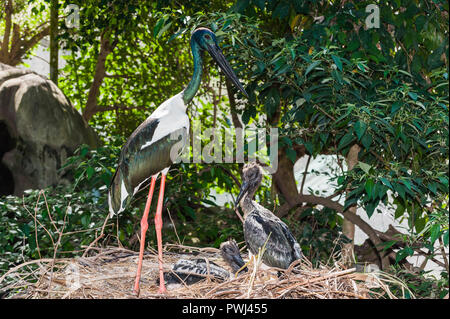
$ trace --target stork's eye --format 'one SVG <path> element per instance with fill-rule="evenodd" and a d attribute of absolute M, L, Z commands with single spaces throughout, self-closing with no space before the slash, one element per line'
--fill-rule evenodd
<path fill-rule="evenodd" d="M 204 37 L 205 39 L 210 40 L 211 39 L 210 35 L 206 34 Z"/>

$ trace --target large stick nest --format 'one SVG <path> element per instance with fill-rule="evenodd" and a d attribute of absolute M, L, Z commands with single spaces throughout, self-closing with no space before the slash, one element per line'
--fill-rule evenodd
<path fill-rule="evenodd" d="M 142 271 L 140 298 L 206 298 L 210 299 L 221 298 L 315 298 L 322 299 L 329 298 L 342 299 L 355 298 L 359 299 L 374 298 L 395 298 L 388 288 L 387 282 L 393 282 L 393 278 L 382 273 L 357 273 L 355 268 L 346 269 L 335 261 L 333 267 L 322 265 L 314 269 L 310 262 L 304 258 L 299 262 L 294 264 L 279 277 L 276 269 L 266 267 L 254 260 L 249 264 L 247 272 L 223 282 L 218 281 L 211 277 L 189 286 L 181 284 L 163 295 L 159 294 L 156 280 L 158 276 L 158 266 L 157 251 L 151 250 L 145 252 Z M 136 298 L 132 291 L 137 267 L 138 253 L 122 248 L 95 248 L 95 252 L 92 256 L 86 257 L 59 259 L 44 259 L 29 261 L 11 269 L 0 278 L 0 291 L 6 298 L 61 298 L 66 299 L 89 298 Z M 220 251 L 214 248 L 199 248 L 167 244 L 164 250 L 164 271 L 171 271 L 171 265 L 181 258 L 204 258 L 230 270 L 221 258 Z"/>

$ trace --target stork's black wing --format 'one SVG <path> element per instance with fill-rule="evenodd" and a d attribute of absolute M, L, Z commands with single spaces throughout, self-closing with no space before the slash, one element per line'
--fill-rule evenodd
<path fill-rule="evenodd" d="M 136 187 L 137 187 L 148 178 L 173 164 L 171 153 L 178 142 L 182 145 L 175 150 L 181 151 L 184 146 L 185 141 L 184 137 L 187 132 L 186 128 L 181 128 L 165 136 L 150 144 L 159 124 L 159 119 L 149 118 L 144 122 L 135 130 L 121 150 L 120 158 L 118 166 L 110 187 L 110 205 L 114 214 L 123 209 L 131 198 Z M 127 194 L 123 194 L 124 190 L 124 186 Z M 126 196 L 127 202 L 123 200 Z"/>

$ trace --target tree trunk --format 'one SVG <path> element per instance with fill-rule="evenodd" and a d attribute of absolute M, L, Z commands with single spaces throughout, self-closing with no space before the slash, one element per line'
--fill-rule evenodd
<path fill-rule="evenodd" d="M 36 45 L 37 45 L 42 38 L 49 34 L 50 28 L 47 23 L 43 23 L 35 29 L 31 30 L 26 29 L 22 30 L 18 24 L 13 23 L 12 18 L 14 9 L 12 0 L 9 0 L 5 2 L 5 27 L 3 37 L 0 42 L 0 62 L 12 66 L 14 66 L 22 62 L 22 57 L 31 49 Z"/>
<path fill-rule="evenodd" d="M 96 112 L 97 114 L 97 98 L 99 94 L 101 85 L 106 74 L 106 61 L 107 57 L 113 50 L 117 42 L 115 41 L 111 43 L 107 31 L 104 31 L 101 36 L 100 49 L 99 55 L 98 55 L 95 69 L 94 78 L 89 91 L 87 100 L 86 105 L 83 111 L 83 118 L 88 122 Z"/>
<path fill-rule="evenodd" d="M 2 42 L 0 50 L 0 62 L 6 63 L 6 60 L 8 56 L 9 47 L 9 43 L 11 31 L 12 21 L 12 13 L 13 11 L 12 0 L 9 0 L 5 2 L 5 28 Z"/>
<path fill-rule="evenodd" d="M 355 224 L 353 223 L 344 215 L 344 219 L 342 227 L 343 234 L 352 241 L 344 245 L 342 249 L 342 256 L 344 264 L 351 265 L 354 261 L 354 242 L 355 228 Z M 354 144 L 350 149 L 346 158 L 347 166 L 347 171 L 352 170 L 358 162 L 358 154 L 361 149 L 358 144 Z M 356 215 L 357 206 L 355 205 L 349 208 L 348 207 L 348 212 Z M 349 190 L 346 191 L 349 192 Z"/>
<path fill-rule="evenodd" d="M 50 80 L 54 82 L 57 86 L 58 82 L 58 43 L 57 39 L 58 33 L 58 0 L 51 0 L 50 7 Z"/>
<path fill-rule="evenodd" d="M 297 198 L 299 194 L 298 193 L 296 182 L 294 174 L 294 164 L 290 158 L 288 158 L 283 148 L 279 150 L 278 157 L 278 168 L 276 172 L 272 175 L 272 182 L 275 186 L 278 192 L 282 196 L 289 206 L 294 206 Z"/>
<path fill-rule="evenodd" d="M 225 82 L 228 96 L 230 104 L 230 112 L 232 117 L 232 121 L 235 128 L 242 128 L 243 126 L 238 117 L 236 110 L 236 103 L 232 86 L 231 82 L 226 78 L 225 77 Z"/>

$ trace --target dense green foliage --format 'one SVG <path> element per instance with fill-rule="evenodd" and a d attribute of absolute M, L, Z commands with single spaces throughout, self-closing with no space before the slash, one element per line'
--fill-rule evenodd
<path fill-rule="evenodd" d="M 448 248 L 449 227 L 448 212 L 449 177 L 448 170 L 449 135 L 448 104 L 448 1 L 400 0 L 376 2 L 380 9 L 380 28 L 369 29 L 365 26 L 366 6 L 374 1 L 302 1 L 268 0 L 152 2 L 111 0 L 67 1 L 61 6 L 73 3 L 80 5 L 80 29 L 69 29 L 61 22 L 61 46 L 70 50 L 59 84 L 74 106 L 87 117 L 104 142 L 104 146 L 96 150 L 81 146 L 64 168 L 74 176 L 74 184 L 49 188 L 44 192 L 30 191 L 21 198 L 9 196 L 0 200 L 0 244 L 3 248 L 0 270 L 5 270 L 25 259 L 53 255 L 58 241 L 58 253 L 76 254 L 93 240 L 107 215 L 106 190 L 116 165 L 121 146 L 132 131 L 164 100 L 182 90 L 189 80 L 192 64 L 188 43 L 191 31 L 198 26 L 210 27 L 216 34 L 223 50 L 250 95 L 249 101 L 228 88 L 217 69 L 208 61 L 199 95 L 188 109 L 189 117 L 202 123 L 202 127 L 219 127 L 230 130 L 242 121 L 245 127 L 279 127 L 280 171 L 292 172 L 293 164 L 304 155 L 337 155 L 342 167 L 352 145 L 359 145 L 358 163 L 353 169 L 330 172 L 330 183 L 337 184 L 338 196 L 345 194 L 345 204 L 338 204 L 339 197 L 325 198 L 315 193 L 312 201 L 292 204 L 299 195 L 295 180 L 287 181 L 285 189 L 279 187 L 276 176 L 266 177 L 256 197 L 265 207 L 270 207 L 286 221 L 299 241 L 305 254 L 314 262 L 327 262 L 346 240 L 342 234 L 342 212 L 353 206 L 363 207 L 368 217 L 381 213 L 380 204 L 395 212 L 395 219 L 409 221 L 406 234 L 381 239 L 383 245 L 377 249 L 393 253 L 396 270 L 414 292 L 423 297 L 443 297 L 448 291 L 448 268 L 442 267 L 441 280 L 425 279 L 423 270 L 413 275 L 398 265 L 407 257 L 425 251 L 430 260 L 443 252 L 435 247 Z M 243 241 L 240 224 L 229 203 L 217 208 L 213 192 L 237 195 L 240 172 L 238 164 L 185 164 L 174 165 L 169 174 L 166 192 L 164 241 L 217 246 L 230 236 Z M 117 243 L 136 249 L 138 241 L 136 234 L 146 195 L 145 187 L 136 196 L 129 209 L 108 223 L 104 245 Z M 95 78 L 101 81 L 92 103 L 88 100 L 94 91 Z M 155 245 L 155 234 L 149 231 L 148 244 Z M 101 54 L 105 54 L 104 70 L 99 62 Z M 64 236 L 58 237 L 64 225 Z"/>
<path fill-rule="evenodd" d="M 356 204 L 364 208 L 370 218 L 379 203 L 395 207 L 395 219 L 407 218 L 410 229 L 409 241 L 396 256 L 397 261 L 412 255 L 417 244 L 434 252 L 433 243 L 442 236 L 444 246 L 448 246 L 448 148 L 449 142 L 448 119 L 448 43 L 444 40 L 448 35 L 448 25 L 443 12 L 446 3 L 432 5 L 426 1 L 382 3 L 380 10 L 383 22 L 380 29 L 365 29 L 355 27 L 363 25 L 366 15 L 363 10 L 369 2 L 347 3 L 335 6 L 314 2 L 297 6 L 295 1 L 291 5 L 282 1 L 259 2 L 239 1 L 234 10 L 244 14 L 217 13 L 206 16 L 200 14 L 187 25 L 188 29 L 196 25 L 208 25 L 226 40 L 234 58 L 240 61 L 237 65 L 241 77 L 246 79 L 251 103 L 246 103 L 241 110 L 244 123 L 261 118 L 265 119 L 263 126 L 276 124 L 280 125 L 280 142 L 285 144 L 286 155 L 294 162 L 298 159 L 294 145 L 304 145 L 309 155 L 334 154 L 346 156 L 351 146 L 357 143 L 361 148 L 358 165 L 351 172 L 339 172 L 335 178 L 342 191 L 349 190 L 343 210 Z M 322 23 L 313 23 L 307 14 L 316 9 L 324 19 Z M 286 27 L 274 28 L 275 24 Z"/>

